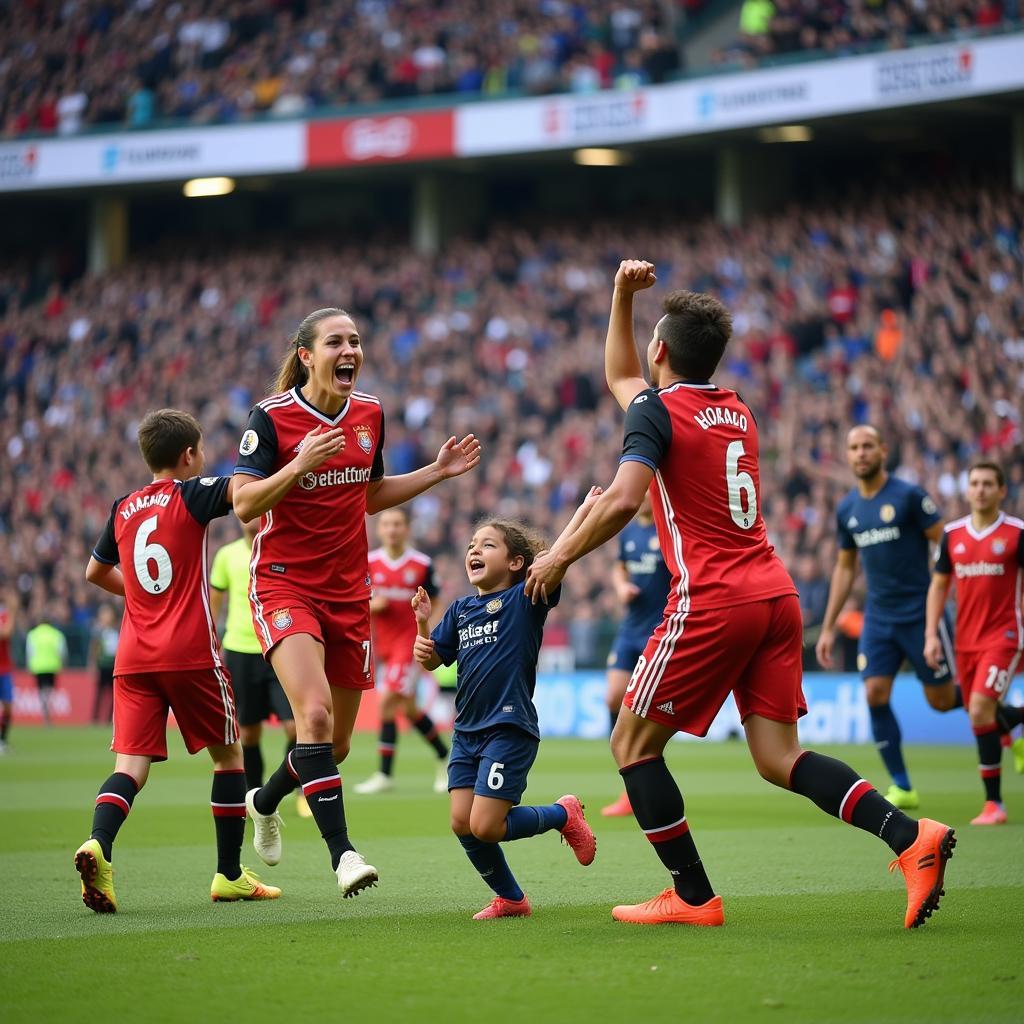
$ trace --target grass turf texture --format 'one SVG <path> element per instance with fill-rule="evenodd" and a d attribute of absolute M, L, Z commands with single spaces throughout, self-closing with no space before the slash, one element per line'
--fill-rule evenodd
<path fill-rule="evenodd" d="M 972 748 L 910 748 L 907 756 L 926 814 L 955 825 L 959 839 L 940 912 L 918 931 L 903 930 L 904 888 L 900 876 L 887 874 L 888 851 L 876 840 L 828 818 L 803 800 L 760 782 L 742 745 L 672 745 L 668 760 L 687 796 L 687 815 L 713 884 L 724 897 L 727 923 L 723 929 L 627 926 L 610 920 L 612 904 L 644 900 L 666 885 L 667 876 L 632 819 L 602 820 L 598 809 L 619 793 L 618 777 L 603 742 L 545 741 L 530 779 L 527 800 L 546 803 L 571 790 L 586 802 L 599 840 L 595 865 L 582 869 L 554 833 L 506 845 L 508 860 L 535 907 L 531 920 L 470 921 L 490 896 L 448 830 L 447 799 L 430 793 L 434 762 L 417 736 L 402 737 L 395 792 L 371 798 L 353 794 L 350 786 L 375 768 L 374 740 L 361 735 L 344 770 L 350 826 L 359 848 L 381 872 L 381 886 L 341 901 L 315 824 L 296 818 L 292 799 L 285 803 L 284 859 L 275 869 L 257 862 L 247 829 L 243 861 L 285 891 L 276 903 L 212 904 L 207 891 L 215 868 L 207 756 L 188 757 L 173 734 L 170 762 L 155 767 L 114 849 L 119 913 L 97 917 L 82 905 L 72 853 L 88 835 L 95 792 L 112 767 L 105 729 L 14 731 L 12 752 L 0 761 L 0 874 L 5 884 L 0 926 L 0 1004 L 5 1023 L 73 1020 L 183 1022 L 225 1015 L 252 1022 L 308 1019 L 311 1012 L 352 1021 L 578 1021 L 633 1016 L 657 1020 L 918 1021 L 1019 1020 L 1023 977 L 1018 946 L 1024 879 L 1024 784 L 1011 771 L 1003 776 L 1012 823 L 1002 828 L 973 829 L 966 823 L 982 806 Z M 831 749 L 880 785 L 885 781 L 871 748 Z M 271 732 L 263 742 L 269 769 L 281 754 L 280 736 Z"/>

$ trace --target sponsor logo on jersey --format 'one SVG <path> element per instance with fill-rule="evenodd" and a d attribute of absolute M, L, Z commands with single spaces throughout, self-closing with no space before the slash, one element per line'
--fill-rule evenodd
<path fill-rule="evenodd" d="M 515 706 L 511 704 L 503 705 L 502 710 L 503 713 L 514 713 Z"/>
<path fill-rule="evenodd" d="M 283 608 L 273 611 L 271 619 L 272 623 L 277 630 L 284 630 L 290 628 L 293 624 L 293 619 L 290 613 L 290 608 Z"/>
<path fill-rule="evenodd" d="M 485 609 L 489 614 L 493 614 L 499 611 L 502 607 L 503 603 L 501 598 L 496 598 L 487 603 Z"/>
<path fill-rule="evenodd" d="M 119 511 L 125 521 L 129 520 L 136 512 L 155 507 L 167 507 L 171 497 L 170 493 L 143 495 L 123 505 Z"/>
<path fill-rule="evenodd" d="M 281 574 L 285 574 L 287 570 L 285 565 L 278 563 L 272 563 L 270 566 L 270 571 L 274 573 Z"/>
<path fill-rule="evenodd" d="M 256 451 L 259 445 L 259 438 L 257 432 L 251 429 L 247 429 L 243 434 L 239 446 L 239 453 L 246 456 Z"/>
<path fill-rule="evenodd" d="M 852 535 L 857 547 L 862 548 L 899 539 L 901 535 L 899 526 L 881 528 L 873 528 Z"/>
<path fill-rule="evenodd" d="M 991 563 L 982 561 L 969 563 L 955 563 L 955 570 L 957 578 L 1001 576 L 1005 575 L 1005 567 L 1003 563 Z"/>
<path fill-rule="evenodd" d="M 993 540 L 991 547 L 994 555 L 999 556 L 1003 555 L 1006 549 L 1006 543 L 1000 538 Z"/>
<path fill-rule="evenodd" d="M 463 649 L 497 642 L 498 628 L 499 624 L 497 620 L 492 620 L 480 625 L 471 624 L 459 629 L 459 649 Z"/>
<path fill-rule="evenodd" d="M 353 428 L 356 436 L 357 443 L 362 450 L 367 453 L 371 452 L 373 445 L 373 435 L 370 427 L 366 425 L 358 425 Z"/>
<path fill-rule="evenodd" d="M 669 715 L 674 715 L 674 707 L 672 701 L 668 701 L 657 706 L 657 710 Z"/>
<path fill-rule="evenodd" d="M 368 483 L 370 479 L 370 467 L 363 468 L 350 466 L 341 470 L 333 469 L 321 472 L 308 472 L 299 481 L 301 489 L 309 491 L 322 487 Z"/>
<path fill-rule="evenodd" d="M 886 504 L 881 507 L 879 514 L 882 522 L 887 523 L 891 522 L 895 517 L 896 512 L 894 506 L 890 504 Z"/>
<path fill-rule="evenodd" d="M 714 406 L 709 406 L 694 415 L 695 421 L 705 430 L 717 425 L 727 425 L 736 427 L 745 432 L 749 426 L 746 416 L 733 409 Z"/>

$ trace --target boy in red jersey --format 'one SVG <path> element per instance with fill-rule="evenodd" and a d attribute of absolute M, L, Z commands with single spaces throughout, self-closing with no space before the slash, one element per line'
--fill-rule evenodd
<path fill-rule="evenodd" d="M 673 580 L 665 614 L 634 670 L 610 743 L 638 822 L 672 876 L 674 885 L 644 904 L 615 907 L 613 918 L 630 923 L 724 924 L 721 898 L 714 894 L 689 831 L 682 796 L 664 762 L 663 749 L 678 730 L 704 736 L 730 691 L 734 693 L 755 765 L 764 779 L 807 797 L 826 812 L 882 838 L 894 851 L 909 888 L 905 927 L 918 927 L 939 904 L 945 864 L 955 843 L 954 831 L 939 822 L 910 820 L 842 762 L 800 748 L 795 722 L 806 710 L 801 687 L 802 618 L 794 584 L 769 544 L 759 508 L 758 433 L 753 415 L 736 393 L 710 383 L 731 334 L 731 316 L 714 297 L 686 292 L 670 293 L 646 353 L 654 388 L 645 382 L 632 331 L 632 294 L 655 283 L 654 265 L 643 261 L 623 261 L 616 275 L 606 349 L 606 378 L 626 416 L 624 449 L 615 479 L 576 531 L 562 538 L 531 567 L 528 590 L 534 600 L 543 599 L 560 583 L 568 565 L 615 535 L 632 518 L 649 489 L 661 548 Z"/>
<path fill-rule="evenodd" d="M 296 725 L 297 746 L 263 787 L 246 794 L 246 805 L 255 827 L 254 845 L 263 862 L 276 865 L 281 855 L 279 803 L 299 781 L 328 849 L 341 893 L 347 898 L 377 883 L 378 874 L 349 841 L 338 763 L 347 755 L 362 692 L 373 687 L 367 546 L 364 516 L 404 503 L 445 479 L 471 471 L 480 461 L 480 445 L 473 435 L 445 442 L 433 464 L 399 477 L 383 475 L 384 416 L 379 399 L 354 389 L 363 361 L 361 339 L 350 315 L 334 307 L 314 311 L 301 322 L 279 372 L 276 393 L 252 409 L 234 475 L 234 508 L 244 523 L 261 516 L 261 528 L 253 546 L 250 598 L 257 635 L 290 701 Z"/>
<path fill-rule="evenodd" d="M 431 599 L 438 593 L 430 557 L 408 546 L 409 518 L 404 508 L 392 508 L 379 513 L 377 531 L 382 546 L 369 552 L 369 569 L 373 590 L 370 606 L 373 630 L 374 657 L 383 668 L 383 678 L 377 680 L 381 719 L 379 741 L 380 769 L 354 788 L 359 794 L 375 794 L 389 791 L 393 785 L 392 775 L 398 735 L 396 717 L 400 711 L 431 746 L 439 761 L 433 789 L 438 793 L 447 793 L 447 747 L 429 715 L 417 706 L 417 685 L 423 672 L 413 657 L 413 645 L 418 631 L 411 600 L 421 586 Z"/>
<path fill-rule="evenodd" d="M 1003 470 L 996 462 L 978 459 L 969 469 L 967 494 L 971 515 L 946 524 L 927 597 L 924 656 L 932 666 L 944 658 L 938 627 L 954 573 L 956 577 L 957 605 L 955 640 L 958 675 L 976 740 L 985 799 L 982 812 L 971 821 L 972 825 L 998 825 L 1008 821 L 1001 795 L 1001 732 L 1021 724 L 1022 708 L 1000 705 L 1018 664 L 1024 647 L 1024 624 L 1021 605 L 1024 574 L 1024 521 L 1005 514 L 1000 507 L 1007 494 Z M 1024 769 L 1024 739 L 1014 742 L 1015 760 Z"/>
<path fill-rule="evenodd" d="M 190 414 L 168 408 L 146 415 L 138 430 L 140 451 L 153 474 L 153 481 L 114 502 L 109 519 L 89 561 L 86 580 L 126 601 L 114 672 L 114 733 L 110 749 L 116 752 L 115 771 L 101 786 L 95 805 L 91 838 L 77 850 L 74 863 L 81 877 L 83 902 L 97 913 L 113 913 L 117 906 L 112 880 L 112 844 L 139 791 L 147 781 L 151 762 L 167 760 L 166 729 L 168 710 L 173 710 L 189 753 L 207 748 L 215 765 L 211 801 L 216 833 L 218 867 L 210 890 L 213 901 L 272 899 L 280 896 L 280 889 L 262 884 L 239 864 L 245 821 L 245 777 L 230 679 L 222 663 L 209 604 L 206 539 L 208 523 L 231 512 L 231 479 L 202 477 L 204 457 L 201 428 Z"/>

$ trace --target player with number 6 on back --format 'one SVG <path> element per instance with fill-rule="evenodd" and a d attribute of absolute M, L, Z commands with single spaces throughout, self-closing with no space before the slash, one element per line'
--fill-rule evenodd
<path fill-rule="evenodd" d="M 616 477 L 575 531 L 563 535 L 530 569 L 525 589 L 534 601 L 548 599 L 571 563 L 611 538 L 627 524 L 650 492 L 659 541 L 673 581 L 665 611 L 631 677 L 610 743 L 638 823 L 672 877 L 672 886 L 644 903 L 614 907 L 615 920 L 640 924 L 674 923 L 711 926 L 724 924 L 723 907 L 704 870 L 686 818 L 683 798 L 663 759 L 664 748 L 678 730 L 703 737 L 731 691 L 735 697 L 755 766 L 766 780 L 807 797 L 827 813 L 878 836 L 892 848 L 909 890 L 904 926 L 918 927 L 939 904 L 945 866 L 955 841 L 953 830 L 938 822 L 910 820 L 843 762 L 800 748 L 796 722 L 806 710 L 801 684 L 802 618 L 794 584 L 769 543 L 759 508 L 759 445 L 756 418 L 737 393 L 711 382 L 731 335 L 732 317 L 715 297 L 683 291 L 670 292 L 646 350 L 652 388 L 644 378 L 632 331 L 633 294 L 656 283 L 653 264 L 627 259 L 616 272 L 605 355 L 606 379 L 625 414 L 625 443 Z"/>
<path fill-rule="evenodd" d="M 354 390 L 364 359 L 361 339 L 353 319 L 343 310 L 331 307 L 311 312 L 298 327 L 279 372 L 275 393 L 252 409 L 234 473 L 234 509 L 244 523 L 260 516 L 260 529 L 253 544 L 249 595 L 257 637 L 291 703 L 298 743 L 265 785 L 246 794 L 247 810 L 255 825 L 254 845 L 263 862 L 276 865 L 281 856 L 279 804 L 299 782 L 328 849 L 341 894 L 347 898 L 377 883 L 378 871 L 356 851 L 348 835 L 338 763 L 347 755 L 362 693 L 374 686 L 369 603 L 371 594 L 365 516 L 404 503 L 438 483 L 472 470 L 480 461 L 480 444 L 473 435 L 444 442 L 434 463 L 402 476 L 384 475 L 384 413 L 377 397 Z"/>
<path fill-rule="evenodd" d="M 95 801 L 92 835 L 75 853 L 75 865 L 81 877 L 83 902 L 96 913 L 113 913 L 117 908 L 111 863 L 112 844 L 137 795 L 147 781 L 152 762 L 167 760 L 166 728 L 169 709 L 173 711 L 189 754 L 207 748 L 214 763 L 211 803 L 217 842 L 217 870 L 210 890 L 213 901 L 260 900 L 278 898 L 281 889 L 263 884 L 239 863 L 245 823 L 245 776 L 230 678 L 222 662 L 209 601 L 207 562 L 207 529 L 210 522 L 231 512 L 232 483 L 229 477 L 202 477 L 204 457 L 200 424 L 188 413 L 168 408 L 147 414 L 138 428 L 139 449 L 153 474 L 152 482 L 116 500 L 86 570 L 87 581 L 125 600 L 124 618 L 114 665 L 114 731 L 111 748 L 116 753 L 115 772 L 104 782 Z"/>

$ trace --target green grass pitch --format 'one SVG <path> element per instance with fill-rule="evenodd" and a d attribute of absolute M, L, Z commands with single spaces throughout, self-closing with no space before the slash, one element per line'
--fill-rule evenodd
<path fill-rule="evenodd" d="M 605 821 L 598 808 L 618 794 L 618 778 L 603 742 L 545 741 L 526 798 L 540 803 L 574 790 L 585 800 L 600 841 L 595 865 L 582 869 L 555 833 L 506 845 L 508 859 L 535 906 L 532 919 L 473 923 L 471 916 L 489 895 L 448 830 L 446 798 L 431 793 L 432 761 L 418 736 L 402 737 L 395 793 L 376 797 L 346 796 L 351 833 L 382 876 L 380 887 L 341 901 L 314 823 L 298 819 L 287 801 L 284 860 L 260 873 L 285 891 L 276 903 L 212 905 L 207 892 L 214 869 L 208 758 L 188 758 L 175 735 L 170 762 L 156 767 L 118 841 L 114 858 L 120 913 L 100 918 L 82 906 L 71 854 L 88 835 L 94 793 L 111 768 L 105 729 L 14 730 L 12 751 L 0 761 L 0 1017 L 5 1021 L 147 1022 L 342 1020 L 354 1022 L 655 1021 L 1017 1021 L 1022 1014 L 1021 917 L 1024 906 L 1024 779 L 1004 774 L 1011 825 L 982 831 L 966 824 L 982 805 L 972 748 L 912 748 L 907 755 L 927 813 L 959 828 L 940 912 L 918 931 L 903 930 L 904 890 L 900 876 L 887 874 L 888 851 L 876 840 L 826 817 L 800 798 L 774 790 L 755 776 L 743 745 L 672 745 L 668 759 L 687 796 L 687 814 L 713 883 L 726 902 L 724 929 L 636 928 L 611 921 L 611 905 L 648 898 L 668 879 L 632 820 Z M 350 785 L 373 770 L 375 742 L 361 735 L 342 774 Z M 884 782 L 874 750 L 851 747 L 837 751 L 878 784 Z M 271 767 L 280 753 L 280 736 L 271 733 L 263 744 Z M 243 861 L 255 866 L 248 833 Z"/>

